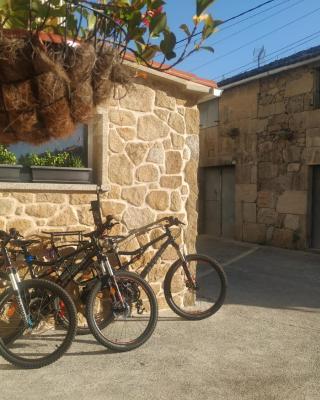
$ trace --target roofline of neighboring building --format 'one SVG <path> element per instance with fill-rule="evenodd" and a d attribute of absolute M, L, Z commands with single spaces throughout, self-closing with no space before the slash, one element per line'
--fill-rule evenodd
<path fill-rule="evenodd" d="M 300 61 L 298 60 L 289 64 L 285 64 L 281 65 L 281 60 L 277 61 L 280 65 L 277 67 L 272 68 L 272 63 L 255 70 L 252 70 L 252 75 L 250 75 L 250 71 L 234 77 L 225 80 L 218 83 L 218 87 L 223 90 L 238 86 L 250 82 L 279 73 L 285 71 L 293 69 L 306 65 L 318 62 L 320 62 L 320 54 L 318 54 L 313 57 L 309 57 L 306 59 Z M 291 57 L 284 58 L 283 61 L 290 59 Z M 256 73 L 253 72 L 256 71 Z"/>

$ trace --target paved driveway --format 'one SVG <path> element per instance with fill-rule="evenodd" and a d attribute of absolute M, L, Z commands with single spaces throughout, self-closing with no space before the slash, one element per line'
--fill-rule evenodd
<path fill-rule="evenodd" d="M 188 322 L 168 313 L 162 314 L 155 334 L 143 347 L 130 353 L 118 354 L 106 351 L 89 336 L 78 337 L 69 352 L 60 361 L 44 369 L 29 371 L 14 369 L 4 361 L 0 360 L 0 400 L 59 399 L 97 400 L 104 399 L 120 400 L 143 399 L 249 400 L 320 400 L 320 255 L 216 240 L 203 236 L 198 241 L 198 249 L 215 257 L 224 264 L 229 280 L 229 289 L 226 304 L 215 316 L 201 322 Z"/>

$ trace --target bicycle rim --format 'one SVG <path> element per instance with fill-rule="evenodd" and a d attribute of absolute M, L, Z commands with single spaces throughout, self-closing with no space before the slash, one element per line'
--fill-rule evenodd
<path fill-rule="evenodd" d="M 25 307 L 29 321 L 28 326 L 24 321 L 21 314 L 16 295 L 10 288 L 0 302 L 0 336 L 2 340 L 0 342 L 0 353 L 10 362 L 18 366 L 26 368 L 38 368 L 51 363 L 62 356 L 72 343 L 76 328 L 76 319 L 75 308 L 70 298 L 64 290 L 51 282 L 40 280 L 29 280 L 21 283 L 20 288 L 21 294 Z M 63 328 L 59 322 L 59 318 L 62 313 L 68 318 L 69 322 L 68 329 Z"/>
<path fill-rule="evenodd" d="M 88 308 L 89 313 L 88 320 L 91 330 L 99 342 L 110 349 L 120 351 L 127 351 L 142 345 L 151 335 L 156 326 L 157 318 L 157 304 L 155 296 L 150 286 L 141 278 L 135 274 L 128 272 L 120 272 L 116 274 L 116 280 L 122 296 L 125 301 L 125 308 L 115 301 L 113 297 L 116 289 L 107 285 L 102 286 L 100 281 L 93 290 L 89 299 Z"/>

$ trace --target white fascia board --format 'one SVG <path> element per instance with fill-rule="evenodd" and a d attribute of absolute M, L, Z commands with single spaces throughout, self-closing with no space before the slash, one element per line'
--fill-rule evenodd
<path fill-rule="evenodd" d="M 239 81 L 228 84 L 224 86 L 221 86 L 221 89 L 225 90 L 231 88 L 256 80 L 276 74 L 289 70 L 293 69 L 309 64 L 320 61 L 320 56 L 317 57 L 293 64 L 281 67 L 252 76 Z"/>
<path fill-rule="evenodd" d="M 205 96 L 198 101 L 198 104 L 206 102 L 216 98 L 222 97 L 221 96 L 223 92 L 223 89 L 220 89 L 214 88 L 210 94 L 206 96 Z"/>
<path fill-rule="evenodd" d="M 152 69 L 142 65 L 136 64 L 132 62 L 128 61 L 123 62 L 134 69 L 141 71 L 149 75 L 154 76 L 163 80 L 173 82 L 177 84 L 187 91 L 191 91 L 198 94 L 202 96 L 205 94 L 209 94 L 216 90 L 212 88 L 195 82 L 189 81 L 167 73 Z"/>

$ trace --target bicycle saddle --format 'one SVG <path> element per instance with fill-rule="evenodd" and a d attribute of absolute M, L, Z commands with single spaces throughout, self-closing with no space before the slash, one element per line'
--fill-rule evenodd
<path fill-rule="evenodd" d="M 16 240 L 12 240 L 11 243 L 16 246 L 22 247 L 26 247 L 32 245 L 30 244 L 40 243 L 40 240 L 30 240 L 14 239 Z"/>

